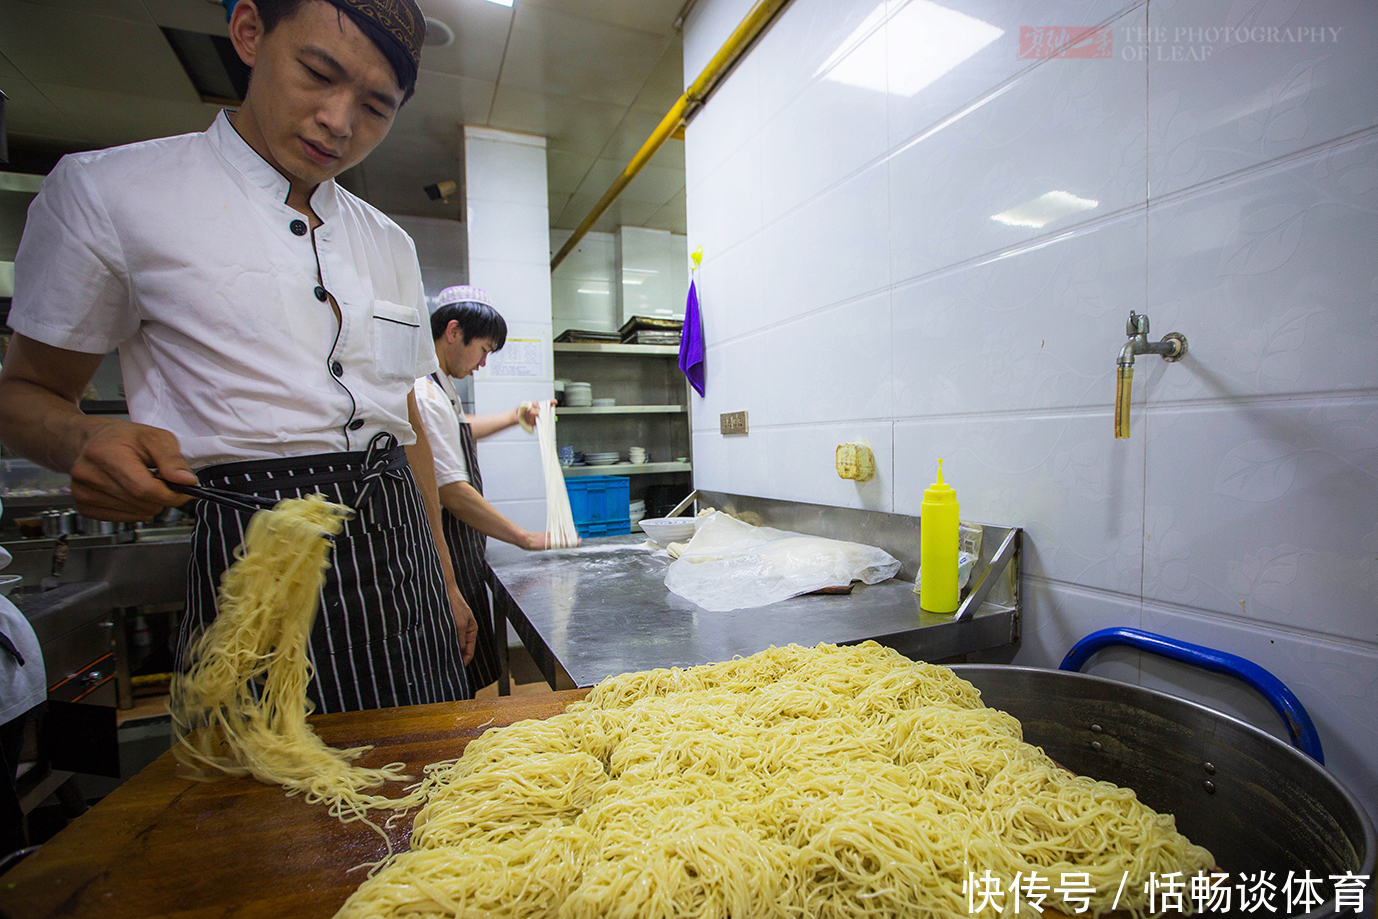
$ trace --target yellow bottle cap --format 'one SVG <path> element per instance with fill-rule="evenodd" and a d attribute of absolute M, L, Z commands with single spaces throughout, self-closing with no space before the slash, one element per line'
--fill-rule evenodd
<path fill-rule="evenodd" d="M 942 459 L 938 459 L 938 470 L 936 482 L 924 490 L 924 503 L 956 503 L 955 490 L 944 482 L 942 474 Z"/>

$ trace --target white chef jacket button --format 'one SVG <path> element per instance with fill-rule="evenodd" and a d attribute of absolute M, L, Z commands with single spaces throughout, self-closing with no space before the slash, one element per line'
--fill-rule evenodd
<path fill-rule="evenodd" d="M 314 288 L 314 294 L 317 300 L 323 302 L 327 301 L 328 293 L 324 287 L 319 285 Z"/>
<path fill-rule="evenodd" d="M 334 361 L 331 366 L 331 372 L 337 377 L 341 377 L 343 374 L 343 365 L 338 361 Z"/>
<path fill-rule="evenodd" d="M 306 223 L 299 219 L 295 219 L 290 223 L 289 228 L 294 235 L 303 236 L 309 231 Z"/>
<path fill-rule="evenodd" d="M 348 428 L 352 431 L 356 431 L 364 426 L 365 422 L 362 418 L 357 418 L 349 423 Z"/>

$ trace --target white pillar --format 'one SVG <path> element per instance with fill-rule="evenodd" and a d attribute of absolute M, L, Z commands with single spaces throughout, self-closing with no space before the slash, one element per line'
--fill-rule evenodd
<path fill-rule="evenodd" d="M 507 346 L 474 375 L 475 414 L 509 411 L 523 401 L 553 398 L 549 233 L 545 138 L 472 126 L 465 126 L 463 136 L 469 283 L 485 289 L 508 325 Z M 536 438 L 516 426 L 482 441 L 478 447 L 485 495 L 496 508 L 526 529 L 543 530 L 545 522 L 544 484 Z"/>

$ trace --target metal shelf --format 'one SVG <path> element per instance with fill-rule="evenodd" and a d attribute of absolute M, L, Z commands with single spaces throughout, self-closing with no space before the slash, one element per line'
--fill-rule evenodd
<path fill-rule="evenodd" d="M 640 414 L 671 413 L 683 413 L 687 411 L 687 407 L 683 405 L 617 405 L 609 406 L 557 407 L 556 412 L 557 417 L 564 415 Z"/>
<path fill-rule="evenodd" d="M 607 343 L 558 343 L 553 343 L 554 353 L 577 353 L 658 356 L 678 356 L 680 349 L 678 345 L 642 345 Z"/>
<path fill-rule="evenodd" d="M 621 463 L 596 466 L 563 466 L 563 472 L 566 477 L 605 475 L 630 475 L 687 472 L 692 471 L 692 462 L 664 462 L 639 464 Z"/>

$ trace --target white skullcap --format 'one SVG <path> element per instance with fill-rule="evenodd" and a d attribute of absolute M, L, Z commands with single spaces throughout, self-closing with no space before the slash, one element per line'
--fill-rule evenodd
<path fill-rule="evenodd" d="M 469 285 L 462 285 L 448 287 L 441 291 L 437 298 L 437 308 L 452 304 L 464 302 L 472 302 L 491 306 L 493 305 L 487 293 L 481 288 Z"/>

